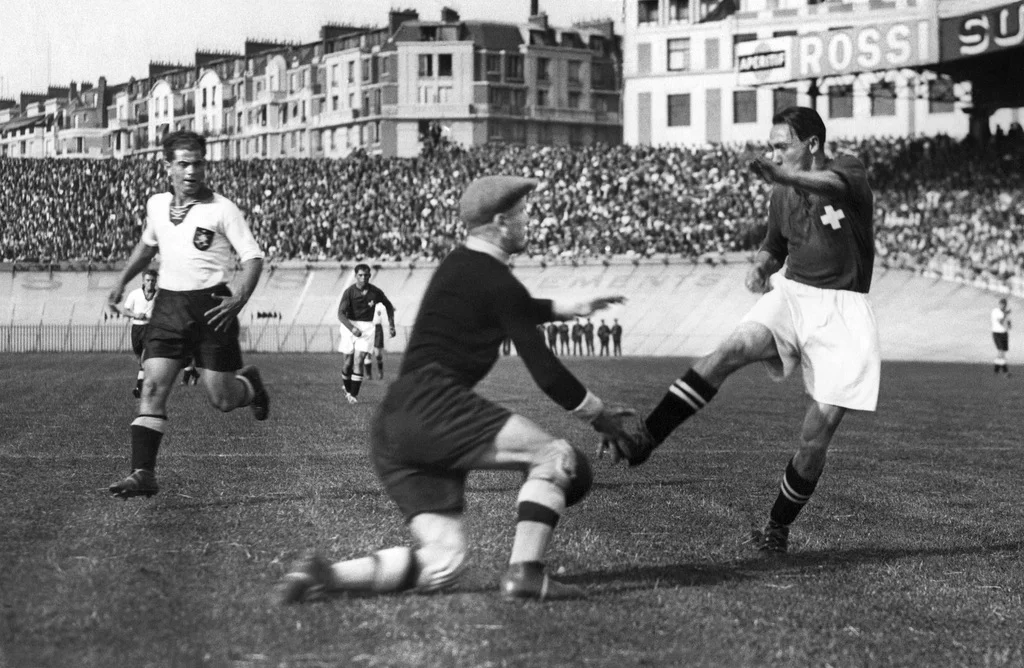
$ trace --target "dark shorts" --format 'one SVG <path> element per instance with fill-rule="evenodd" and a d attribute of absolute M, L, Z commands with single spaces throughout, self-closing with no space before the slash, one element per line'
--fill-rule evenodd
<path fill-rule="evenodd" d="M 215 331 L 207 322 L 204 313 L 222 302 L 216 296 L 227 296 L 231 294 L 227 286 L 223 284 L 203 290 L 176 292 L 163 289 L 158 291 L 146 335 L 145 358 L 166 358 L 179 360 L 185 363 L 190 357 L 194 359 L 196 367 L 221 372 L 237 371 L 242 365 L 241 347 L 238 341 L 239 329 L 237 318 L 233 320 L 225 330 Z"/>
<path fill-rule="evenodd" d="M 993 338 L 997 351 L 1005 352 L 1008 351 L 1008 332 L 999 333 L 993 332 Z"/>
<path fill-rule="evenodd" d="M 383 326 L 380 324 L 375 325 L 375 326 L 373 347 L 377 349 L 383 349 L 384 345 L 384 333 Z"/>
<path fill-rule="evenodd" d="M 142 357 L 145 345 L 145 336 L 147 329 L 147 325 L 141 325 L 133 324 L 131 327 L 130 334 L 132 350 L 136 357 Z"/>
<path fill-rule="evenodd" d="M 455 381 L 451 371 L 433 364 L 399 377 L 388 389 L 371 425 L 371 458 L 385 489 L 407 520 L 423 512 L 461 512 L 465 505 L 464 495 L 466 477 L 481 452 L 492 446 L 497 435 L 512 415 L 510 411 L 487 400 Z"/>

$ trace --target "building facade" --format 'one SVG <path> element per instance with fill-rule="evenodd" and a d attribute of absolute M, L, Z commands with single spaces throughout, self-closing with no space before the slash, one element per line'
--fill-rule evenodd
<path fill-rule="evenodd" d="M 627 0 L 625 7 L 624 47 L 624 142 L 657 145 L 763 141 L 773 113 L 792 104 L 815 107 L 826 122 L 831 138 L 852 138 L 946 134 L 961 138 L 970 130 L 971 82 L 958 83 L 930 68 L 938 62 L 939 0 Z M 1002 110 L 991 121 L 1005 126 L 1021 117 L 1017 110 Z"/>
<path fill-rule="evenodd" d="M 194 64 L 151 63 L 146 77 L 110 87 L 85 85 L 5 108 L 0 100 L 0 155 L 19 157 L 158 157 L 162 137 L 175 130 L 193 130 L 207 137 L 209 159 L 294 158 L 335 158 L 357 150 L 387 156 L 411 157 L 427 146 L 447 139 L 469 147 L 492 141 L 567 145 L 622 142 L 621 99 L 621 41 L 611 20 L 556 29 L 533 7 L 535 15 L 522 25 L 462 20 L 456 12 L 444 8 L 438 21 L 422 20 L 416 11 L 392 11 L 385 27 L 324 26 L 317 41 L 306 44 L 247 41 L 241 54 L 197 52 Z"/>

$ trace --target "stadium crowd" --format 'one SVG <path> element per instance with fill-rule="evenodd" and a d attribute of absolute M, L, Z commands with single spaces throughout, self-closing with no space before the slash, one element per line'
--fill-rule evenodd
<path fill-rule="evenodd" d="M 308 159 L 229 161 L 209 163 L 209 180 L 213 187 L 240 205 L 271 260 L 401 260 L 442 258 L 462 237 L 456 207 L 464 185 L 483 173 L 513 173 L 538 178 L 542 183 L 531 207 L 530 255 L 564 260 L 615 255 L 650 256 L 666 254 L 690 258 L 756 248 L 765 233 L 768 187 L 745 168 L 752 156 L 766 148 L 718 146 L 705 148 L 606 146 L 561 148 L 494 145 L 471 149 L 442 144 L 413 159 L 386 159 L 358 152 L 343 160 Z M 888 266 L 941 273 L 967 279 L 1024 277 L 1024 237 L 1018 227 L 1024 213 L 1024 141 L 1017 125 L 985 146 L 944 137 L 830 142 L 830 150 L 858 154 L 868 167 L 876 198 L 876 243 L 880 260 Z M 114 262 L 125 259 L 139 237 L 147 196 L 168 187 L 161 162 L 144 160 L 98 161 L 0 159 L 0 261 L 38 263 L 67 261 Z"/>

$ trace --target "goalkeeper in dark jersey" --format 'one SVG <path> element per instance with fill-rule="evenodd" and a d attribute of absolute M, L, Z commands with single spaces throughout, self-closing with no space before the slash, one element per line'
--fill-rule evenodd
<path fill-rule="evenodd" d="M 425 292 L 397 379 L 390 386 L 371 426 L 371 458 L 386 490 L 405 517 L 417 545 L 396 547 L 333 564 L 315 554 L 305 555 L 285 577 L 280 589 L 281 602 L 304 602 L 332 592 L 436 591 L 454 585 L 465 566 L 467 548 L 463 525 L 466 480 L 470 471 L 484 469 L 515 470 L 526 476 L 518 496 L 516 529 L 508 568 L 500 583 L 505 598 L 548 599 L 578 597 L 584 593 L 579 587 L 551 580 L 544 566 L 544 556 L 558 520 L 566 508 L 582 500 L 592 484 L 589 460 L 579 449 L 519 415 L 478 395 L 473 388 L 495 364 L 503 338 L 509 335 L 538 386 L 555 402 L 612 440 L 626 437 L 621 423 L 629 412 L 608 408 L 567 370 L 545 344 L 538 324 L 586 316 L 623 298 L 614 295 L 575 303 L 534 299 L 507 266 L 510 255 L 526 249 L 526 198 L 537 182 L 507 175 L 477 179 L 467 187 L 460 204 L 462 219 L 468 227 L 468 241 L 442 261 Z"/>

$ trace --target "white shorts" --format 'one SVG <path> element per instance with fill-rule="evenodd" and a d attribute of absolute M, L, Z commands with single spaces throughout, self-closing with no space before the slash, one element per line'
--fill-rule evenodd
<path fill-rule="evenodd" d="M 343 325 L 340 326 L 340 338 L 338 352 L 345 354 L 351 354 L 357 351 L 359 352 L 368 353 L 373 350 L 374 337 L 374 323 L 367 321 L 351 321 L 351 324 L 360 331 L 360 336 L 356 337 Z"/>
<path fill-rule="evenodd" d="M 876 321 L 867 295 L 851 291 L 816 288 L 792 281 L 778 273 L 772 277 L 772 290 L 761 297 L 742 320 L 763 324 L 772 332 L 780 357 L 764 361 L 773 379 L 780 380 L 790 375 L 798 363 L 802 369 L 805 388 L 814 401 L 854 410 L 872 411 L 876 409 L 879 389 L 881 360 Z"/>

